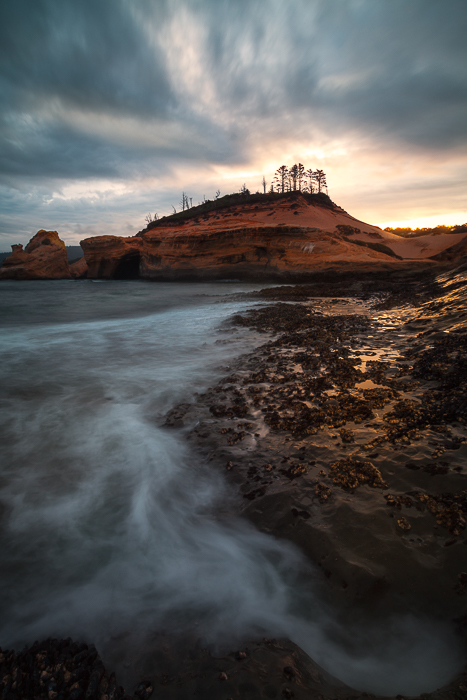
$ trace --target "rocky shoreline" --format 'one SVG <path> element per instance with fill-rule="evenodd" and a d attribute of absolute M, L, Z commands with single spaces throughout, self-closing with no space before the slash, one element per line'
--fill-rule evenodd
<path fill-rule="evenodd" d="M 466 523 L 467 511 L 467 442 L 465 276 L 461 269 L 436 280 L 433 275 L 418 273 L 343 279 L 321 279 L 318 284 L 264 290 L 254 298 L 277 302 L 235 317 L 232 322 L 270 335 L 266 343 L 239 361 L 227 377 L 191 404 L 177 407 L 167 416 L 167 425 L 187 426 L 189 438 L 216 468 L 224 471 L 238 495 L 230 509 L 249 518 L 261 530 L 292 541 L 321 569 L 324 595 L 350 625 L 353 620 L 385 618 L 389 611 L 429 613 L 456 622 L 462 635 L 466 635 L 467 551 Z"/>
<path fill-rule="evenodd" d="M 459 635 L 467 641 L 467 555 L 467 376 L 465 310 L 467 277 L 462 267 L 438 278 L 427 272 L 400 272 L 356 277 L 329 275 L 309 285 L 266 289 L 252 296 L 252 309 L 231 319 L 230 323 L 266 334 L 264 344 L 238 360 L 221 381 L 190 404 L 178 405 L 166 417 L 166 428 L 182 429 L 196 450 L 232 484 L 223 516 L 244 515 L 262 531 L 293 542 L 317 568 L 321 594 L 350 628 L 367 620 L 385 620 L 389 614 L 412 611 L 455 622 Z M 325 671 L 290 640 L 256 639 L 221 656 L 197 643 L 183 645 L 176 640 L 165 640 L 158 655 L 139 667 L 141 681 L 131 698 L 159 697 L 181 700 L 188 697 L 235 698 L 355 699 L 375 696 L 349 688 Z M 130 698 L 106 670 L 95 649 L 66 640 L 49 640 L 18 653 L 4 651 L 0 656 L 4 699 L 37 698 L 52 700 L 91 698 L 111 699 Z M 459 699 L 467 697 L 466 670 L 444 688 L 421 696 L 433 700 Z"/>
<path fill-rule="evenodd" d="M 115 673 L 108 673 L 94 645 L 80 644 L 69 639 L 63 640 L 49 639 L 42 642 L 38 642 L 18 653 L 10 650 L 0 650 L 0 670 L 2 681 L 2 699 L 7 700 L 21 698 L 27 699 L 68 700 L 77 700 L 81 698 L 115 700 L 146 700 L 152 693 L 153 688 L 146 682 L 140 683 L 133 696 L 129 696 L 122 687 L 117 684 Z"/>
<path fill-rule="evenodd" d="M 242 510 L 261 528 L 292 539 L 303 547 L 300 534 L 304 527 L 321 530 L 319 523 L 335 519 L 342 508 L 366 530 L 372 531 L 347 504 L 361 499 L 384 516 L 377 527 L 383 527 L 406 562 L 403 581 L 388 570 L 382 578 L 404 591 L 414 583 L 406 576 L 413 549 L 429 547 L 430 557 L 435 557 L 443 571 L 443 594 L 426 586 L 426 595 L 454 614 L 460 613 L 465 603 L 455 591 L 462 582 L 455 573 L 460 561 L 467 563 L 465 516 L 467 509 L 467 445 L 465 385 L 466 377 L 464 328 L 442 329 L 443 317 L 426 313 L 440 305 L 431 280 L 415 280 L 405 294 L 406 299 L 425 300 L 425 306 L 388 313 L 389 308 L 400 303 L 399 293 L 366 299 L 368 288 L 357 293 L 347 286 L 347 298 L 334 296 L 331 289 L 316 302 L 315 290 L 305 287 L 268 289 L 259 298 L 301 298 L 299 303 L 282 302 L 254 309 L 233 319 L 233 323 L 274 335 L 263 346 L 238 362 L 235 371 L 191 405 L 176 407 L 167 418 L 167 425 L 198 423 L 189 436 L 237 486 Z M 374 566 L 360 566 L 355 587 L 363 597 L 382 577 L 370 572 Z M 357 572 L 331 571 L 329 581 L 349 593 L 349 584 Z M 290 522 L 276 521 L 258 511 L 288 512 Z M 379 541 L 379 553 L 368 555 L 383 562 L 386 556 Z M 321 559 L 315 550 L 306 552 L 314 562 Z M 307 548 L 316 546 L 317 538 L 307 537 Z"/>

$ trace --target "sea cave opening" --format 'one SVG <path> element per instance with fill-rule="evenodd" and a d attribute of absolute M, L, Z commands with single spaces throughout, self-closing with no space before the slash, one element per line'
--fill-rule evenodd
<path fill-rule="evenodd" d="M 112 277 L 119 280 L 126 279 L 138 279 L 140 276 L 140 252 L 132 252 L 125 255 L 120 259 Z"/>

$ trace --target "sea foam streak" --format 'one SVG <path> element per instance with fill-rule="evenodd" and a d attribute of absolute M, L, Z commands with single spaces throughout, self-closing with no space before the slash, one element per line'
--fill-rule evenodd
<path fill-rule="evenodd" d="M 242 635 L 265 633 L 289 636 L 317 661 L 351 685 L 374 692 L 415 694 L 450 681 L 460 661 L 449 631 L 436 623 L 409 618 L 392 620 L 384 630 L 360 631 L 363 650 L 371 637 L 372 652 L 357 654 L 336 641 L 335 622 L 316 594 L 313 570 L 292 546 L 260 533 L 240 519 L 215 517 L 219 504 L 230 497 L 223 479 L 190 453 L 181 433 L 160 428 L 163 411 L 213 383 L 222 373 L 220 366 L 261 340 L 247 331 L 218 334 L 219 322 L 244 305 L 233 301 L 217 304 L 197 286 L 120 283 L 97 285 L 34 285 L 37 296 L 31 295 L 31 283 L 17 285 L 14 293 L 22 300 L 24 324 L 19 317 L 1 335 L 2 454 L 1 499 L 3 505 L 1 586 L 2 618 L 0 644 L 15 647 L 45 636 L 81 637 L 105 649 L 112 637 L 137 629 L 140 635 L 162 628 L 191 629 L 195 624 L 211 640 L 234 639 Z M 38 299 L 50 309 L 34 323 L 33 305 Z M 75 321 L 63 323 L 63 303 Z M 73 297 L 84 305 L 81 312 L 73 308 Z M 210 285 L 211 292 L 226 291 L 222 285 Z M 56 323 L 45 323 L 48 314 Z"/>

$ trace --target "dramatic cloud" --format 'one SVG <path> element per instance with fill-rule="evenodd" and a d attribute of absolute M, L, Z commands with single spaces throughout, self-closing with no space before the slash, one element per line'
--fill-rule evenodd
<path fill-rule="evenodd" d="M 467 218 L 464 185 L 467 173 L 467 52 L 464 29 L 467 12 L 466 0 L 289 0 L 261 0 L 17 0 L 0 5 L 0 190 L 3 216 L 0 231 L 4 245 L 24 239 L 40 227 L 53 226 L 74 243 L 85 229 L 100 232 L 111 224 L 113 232 L 128 234 L 142 227 L 147 210 L 165 213 L 178 204 L 182 188 L 197 201 L 219 189 L 223 192 L 235 190 L 244 182 L 256 191 L 264 173 L 268 179 L 279 164 L 298 161 L 327 170 L 331 197 L 354 214 L 376 223 L 431 216 Z"/>

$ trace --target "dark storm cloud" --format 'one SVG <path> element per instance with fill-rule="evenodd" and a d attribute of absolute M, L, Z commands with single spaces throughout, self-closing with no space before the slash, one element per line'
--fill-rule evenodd
<path fill-rule="evenodd" d="M 466 3 L 462 0 L 383 0 L 339 1 L 319 0 L 314 2 L 262 3 L 203 2 L 198 5 L 203 14 L 203 20 L 210 29 L 208 44 L 219 93 L 233 105 L 241 101 L 246 110 L 261 116 L 276 114 L 279 125 L 282 116 L 300 108 L 334 132 L 357 127 L 400 138 L 408 143 L 433 147 L 453 146 L 465 141 L 467 131 L 465 115 L 467 106 L 467 52 L 465 39 Z"/>
<path fill-rule="evenodd" d="M 466 141 L 467 130 L 465 116 L 467 105 L 467 55 L 464 30 L 467 17 L 467 5 L 461 1 L 441 3 L 435 1 L 395 0 L 393 2 L 359 3 L 352 13 L 350 3 L 343 13 L 341 3 L 334 4 L 334 13 L 326 15 L 322 26 L 324 36 L 332 36 L 337 27 L 342 27 L 338 34 L 342 40 L 331 61 L 335 71 L 361 71 L 365 78 L 361 84 L 349 85 L 348 90 L 322 91 L 317 96 L 330 114 L 342 113 L 342 120 L 371 126 L 388 135 L 396 135 L 409 144 L 438 148 L 454 146 Z M 340 11 L 335 10 L 341 4 Z"/>
<path fill-rule="evenodd" d="M 64 183 L 79 180 L 105 180 L 118 182 L 152 176 L 165 187 L 172 172 L 189 164 L 192 181 L 197 166 L 202 173 L 217 165 L 255 170 L 254 157 L 272 152 L 298 152 L 317 149 L 326 154 L 326 144 L 361 142 L 367 151 L 413 155 L 447 160 L 464 149 L 467 141 L 467 53 L 465 37 L 466 0 L 222 0 L 4 0 L 0 5 L 0 181 L 10 230 L 17 210 L 22 213 L 30 202 L 32 220 L 35 202 L 44 212 L 66 204 L 49 204 Z M 179 188 L 180 173 L 167 188 Z M 99 199 L 100 213 L 107 204 Z M 75 204 L 85 208 L 85 199 Z M 28 186 L 34 195 L 28 200 Z"/>
<path fill-rule="evenodd" d="M 309 0 L 252 2 L 248 0 L 147 1 L 113 0 L 18 0 L 2 3 L 0 13 L 0 42 L 3 142 L 1 160 L 2 173 L 83 177 L 124 175 L 126 164 L 146 156 L 167 153 L 195 159 L 205 157 L 228 163 L 246 156 L 241 146 L 253 139 L 263 119 L 275 123 L 278 135 L 292 123 L 297 130 L 317 125 L 333 138 L 355 129 L 419 146 L 438 148 L 460 145 L 466 137 L 467 80 L 464 22 L 467 12 L 466 0 Z M 192 135 L 188 140 L 167 137 L 167 143 L 122 148 L 113 136 L 86 134 L 86 127 L 60 123 L 68 110 L 154 121 L 154 128 L 163 131 L 167 121 L 177 122 Z M 198 64 L 211 91 L 208 104 L 197 110 L 197 100 L 203 100 L 203 79 L 199 80 L 195 91 L 180 90 L 180 83 L 189 82 L 190 66 Z M 179 40 L 174 54 L 170 55 L 170 44 Z"/>
<path fill-rule="evenodd" d="M 166 115 L 174 105 L 169 84 L 166 80 L 163 57 L 156 46 L 149 46 L 131 12 L 131 3 L 119 0 L 16 0 L 2 3 L 0 13 L 0 50 L 2 73 L 8 95 L 15 107 L 33 106 L 39 100 L 58 100 L 80 108 L 103 109 L 130 112 L 135 108 L 141 113 Z"/>
<path fill-rule="evenodd" d="M 59 0 L 16 0 L 0 5 L 0 93 L 3 97 L 0 121 L 2 140 L 0 151 L 0 172 L 8 177 L 18 175 L 50 177 L 113 177 L 122 175 L 122 166 L 142 154 L 95 136 L 64 122 L 63 115 L 70 109 L 95 111 L 96 116 L 108 114 L 121 115 L 136 113 L 154 116 L 166 116 L 175 106 L 162 64 L 163 60 L 156 46 L 149 47 L 141 35 L 141 29 L 133 19 L 129 4 L 118 0 Z"/>
<path fill-rule="evenodd" d="M 72 172 L 75 178 L 92 177 L 119 177 L 118 164 L 116 151 L 96 138 L 77 133 L 63 125 L 46 126 L 42 128 L 34 125 L 29 129 L 26 124 L 21 130 L 18 129 L 15 139 L 6 139 L 0 154 L 0 171 L 12 179 L 16 176 L 27 174 L 31 178 L 43 177 L 64 178 L 69 177 Z"/>
<path fill-rule="evenodd" d="M 186 159 L 202 159 L 209 157 L 214 160 L 224 159 L 227 155 L 219 149 L 223 146 L 215 136 L 215 129 L 211 131 L 212 140 L 201 143 L 191 140 L 180 139 L 177 144 L 170 140 L 153 148 L 143 144 L 132 145 L 108 140 L 105 136 L 86 133 L 58 120 L 54 122 L 21 119 L 13 125 L 4 122 L 4 134 L 3 143 L 0 149 L 0 172 L 5 183 L 13 184 L 16 177 L 23 176 L 34 179 L 41 178 L 114 178 L 118 179 L 137 175 L 143 169 L 152 169 L 154 151 L 157 155 L 157 168 L 163 167 L 169 173 L 171 159 L 179 157 L 181 148 Z"/>

